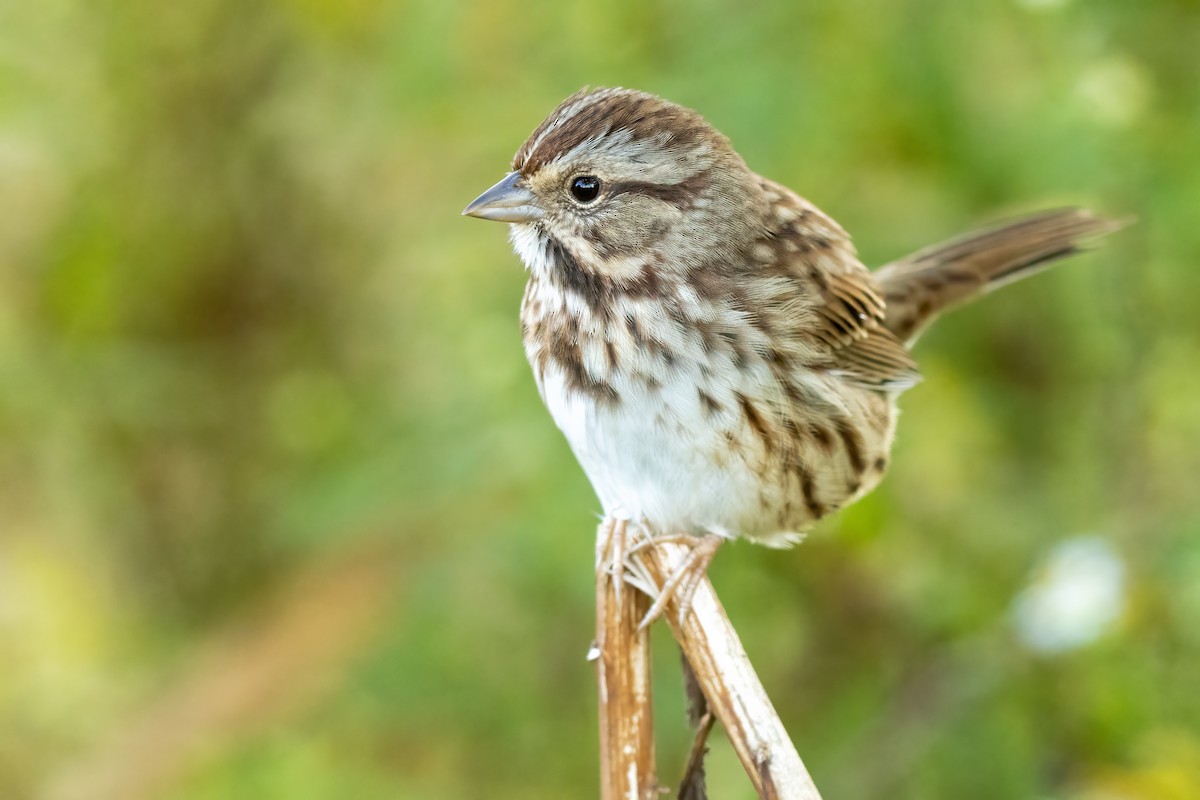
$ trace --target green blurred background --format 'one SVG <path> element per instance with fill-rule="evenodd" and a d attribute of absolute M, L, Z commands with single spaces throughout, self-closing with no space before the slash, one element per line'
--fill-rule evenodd
<path fill-rule="evenodd" d="M 593 531 L 598 504 L 538 399 L 519 344 L 516 311 L 525 278 L 500 226 L 459 218 L 460 208 L 503 173 L 514 150 L 557 101 L 585 84 L 642 87 L 699 109 L 731 138 L 753 168 L 798 189 L 854 231 L 863 260 L 873 265 L 999 216 L 1072 202 L 1141 220 L 1101 249 L 943 321 L 917 348 L 927 381 L 907 396 L 892 472 L 882 488 L 788 553 L 728 546 L 711 572 L 778 708 L 826 798 L 1200 798 L 1200 5 L 1195 0 L 740 3 L 333 2 L 2 0 L 0 30 L 0 797 L 98 800 L 258 798 L 553 798 L 594 796 L 598 773 L 591 640 Z M 656 666 L 661 775 L 673 784 L 687 747 L 673 646 L 660 630 Z M 739 766 L 719 734 L 710 762 L 713 798 L 753 797 Z"/>

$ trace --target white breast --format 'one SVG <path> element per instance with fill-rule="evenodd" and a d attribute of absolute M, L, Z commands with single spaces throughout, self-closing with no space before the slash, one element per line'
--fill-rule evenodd
<path fill-rule="evenodd" d="M 760 528 L 764 502 L 759 479 L 751 465 L 762 457 L 753 453 L 758 442 L 747 440 L 743 456 L 731 452 L 725 431 L 744 436 L 733 393 L 710 385 L 707 391 L 727 409 L 716 416 L 703 408 L 698 389 L 702 378 L 698 363 L 676 363 L 675 379 L 651 388 L 635 375 L 616 379 L 617 402 L 599 404 L 571 387 L 563 370 L 551 362 L 538 387 L 553 418 L 563 432 L 598 495 L 605 512 L 647 522 L 661 532 L 714 532 L 727 536 Z"/>

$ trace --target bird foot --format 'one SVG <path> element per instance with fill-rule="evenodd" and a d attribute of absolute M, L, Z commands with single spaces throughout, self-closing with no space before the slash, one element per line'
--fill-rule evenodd
<path fill-rule="evenodd" d="M 671 542 L 688 545 L 690 549 L 683 562 L 679 564 L 656 592 L 649 593 L 656 598 L 639 625 L 639 630 L 644 630 L 661 617 L 672 600 L 677 600 L 679 609 L 678 620 L 682 623 L 690 610 L 693 597 L 724 538 L 711 533 L 698 538 L 690 536 L 659 537 L 642 542 L 628 550 L 627 559 L 642 550 L 662 542 Z"/>
<path fill-rule="evenodd" d="M 651 536 L 641 525 L 636 528 L 642 532 L 642 540 L 633 545 L 629 545 L 629 519 L 609 517 L 602 521 L 597 539 L 596 568 L 612 576 L 614 599 L 617 609 L 621 607 L 624 586 L 628 584 L 653 598 L 654 602 L 639 624 L 639 630 L 644 630 L 661 617 L 672 600 L 678 600 L 680 623 L 684 620 L 691 607 L 693 597 L 718 549 L 725 539 L 717 534 L 709 534 L 699 537 L 689 535 Z M 641 562 L 634 557 L 640 552 L 661 543 L 672 543 L 688 546 L 688 554 L 659 587 Z"/>

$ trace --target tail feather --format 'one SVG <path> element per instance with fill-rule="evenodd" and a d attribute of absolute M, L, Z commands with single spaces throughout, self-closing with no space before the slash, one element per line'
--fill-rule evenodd
<path fill-rule="evenodd" d="M 905 258 L 882 267 L 873 274 L 884 292 L 887 309 L 884 325 L 901 340 L 911 343 L 940 313 L 1008 283 L 1038 272 L 1058 260 L 1081 251 L 1088 241 L 1124 227 L 1129 221 L 1105 218 L 1083 209 L 1068 208 L 1043 212 L 926 248 Z"/>

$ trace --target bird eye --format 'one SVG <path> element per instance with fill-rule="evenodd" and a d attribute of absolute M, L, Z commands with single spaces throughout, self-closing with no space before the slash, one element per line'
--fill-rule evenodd
<path fill-rule="evenodd" d="M 570 191 L 573 197 L 578 201 L 582 203 L 589 203 L 593 201 L 598 197 L 600 190 L 600 181 L 596 176 L 576 176 L 572 181 L 570 187 Z"/>

